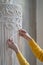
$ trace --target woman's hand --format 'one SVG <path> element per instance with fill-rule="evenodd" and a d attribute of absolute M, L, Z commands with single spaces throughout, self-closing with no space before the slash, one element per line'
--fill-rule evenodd
<path fill-rule="evenodd" d="M 18 48 L 16 44 L 14 44 L 13 40 L 8 39 L 7 41 L 8 47 L 12 49 L 17 53 L 18 53 Z"/>
<path fill-rule="evenodd" d="M 26 40 L 30 40 L 31 38 L 31 37 L 25 30 L 21 29 L 19 31 L 19 35 L 26 39 Z"/>

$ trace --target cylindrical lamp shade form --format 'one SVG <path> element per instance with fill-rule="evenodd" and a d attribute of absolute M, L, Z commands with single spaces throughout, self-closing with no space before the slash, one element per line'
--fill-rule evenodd
<path fill-rule="evenodd" d="M 16 54 L 10 49 L 9 49 L 7 44 L 6 43 L 7 39 L 12 38 L 13 38 L 14 42 L 19 45 L 18 46 L 20 45 L 18 43 L 21 43 L 19 42 L 20 40 L 20 39 L 18 35 L 18 30 L 22 28 L 22 9 L 20 5 L 7 4 L 1 3 L 0 4 L 0 65 L 19 65 L 18 60 L 17 62 Z"/>

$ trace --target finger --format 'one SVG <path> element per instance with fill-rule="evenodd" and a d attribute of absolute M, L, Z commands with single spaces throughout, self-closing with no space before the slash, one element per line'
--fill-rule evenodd
<path fill-rule="evenodd" d="M 22 29 L 21 30 L 20 28 L 19 33 L 26 33 L 26 31 Z"/>
<path fill-rule="evenodd" d="M 7 44 L 11 44 L 12 43 L 10 39 L 8 39 L 7 42 Z"/>
<path fill-rule="evenodd" d="M 8 39 L 7 42 L 12 40 Z"/>
<path fill-rule="evenodd" d="M 13 41 L 13 39 L 9 39 L 8 38 L 7 43 L 12 43 Z"/>

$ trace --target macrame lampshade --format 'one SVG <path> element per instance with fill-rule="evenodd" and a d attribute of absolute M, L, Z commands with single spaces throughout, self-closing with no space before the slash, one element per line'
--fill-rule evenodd
<path fill-rule="evenodd" d="M 14 54 L 15 53 L 11 51 L 8 47 L 6 43 L 7 39 L 12 38 L 14 39 L 17 44 L 18 44 L 18 30 L 22 28 L 22 8 L 18 5 L 8 4 L 4 3 L 0 3 L 0 65 L 18 65 L 18 60 L 17 62 L 16 55 Z"/>

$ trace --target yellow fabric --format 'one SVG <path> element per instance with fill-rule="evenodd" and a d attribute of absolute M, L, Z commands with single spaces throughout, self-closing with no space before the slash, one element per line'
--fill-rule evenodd
<path fill-rule="evenodd" d="M 17 57 L 19 61 L 20 65 L 30 65 L 24 57 L 20 51 L 19 52 L 18 54 L 17 52 Z"/>
<path fill-rule="evenodd" d="M 41 61 L 43 62 L 43 51 L 37 43 L 32 39 L 31 38 L 28 42 L 28 44 L 29 44 L 31 49 L 32 49 L 33 52 L 36 57 L 37 58 Z M 17 52 L 17 57 L 19 61 L 20 65 L 30 65 L 26 60 L 20 51 L 19 52 L 18 54 Z"/>
<path fill-rule="evenodd" d="M 41 61 L 43 62 L 43 49 L 41 49 L 39 45 L 32 39 L 27 43 L 30 45 L 30 46 L 33 52 L 36 57 L 37 58 Z"/>

